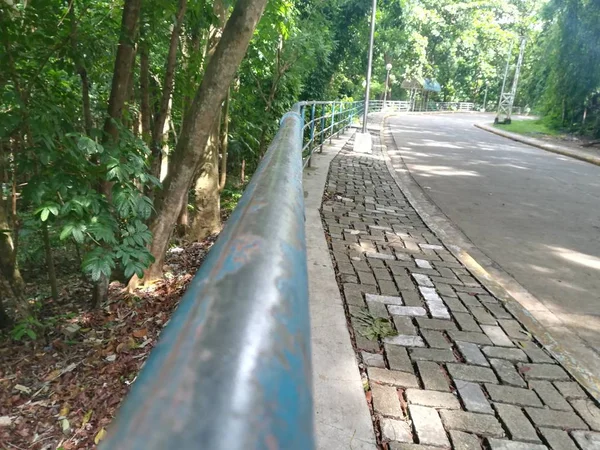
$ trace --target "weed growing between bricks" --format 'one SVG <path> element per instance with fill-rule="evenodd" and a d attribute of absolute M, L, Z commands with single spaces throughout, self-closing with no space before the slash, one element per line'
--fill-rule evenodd
<path fill-rule="evenodd" d="M 452 255 L 427 227 L 408 202 L 389 173 L 379 150 L 379 137 L 374 137 L 374 155 L 354 155 L 351 141 L 331 163 L 321 214 L 344 305 L 348 327 L 362 376 L 369 388 L 366 393 L 379 448 L 393 450 L 440 448 L 484 448 L 495 450 L 592 448 L 590 444 L 600 437 L 600 409 L 506 309 Z M 359 315 L 368 309 L 370 317 L 388 319 L 396 334 L 370 341 L 361 335 Z"/>

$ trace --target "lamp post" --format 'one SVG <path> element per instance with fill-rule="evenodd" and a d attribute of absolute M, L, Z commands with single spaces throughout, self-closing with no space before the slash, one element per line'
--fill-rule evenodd
<path fill-rule="evenodd" d="M 364 111 L 362 133 L 367 133 L 367 123 L 369 103 L 370 89 L 371 76 L 372 72 L 372 67 L 373 47 L 375 27 L 376 13 L 376 1 L 378 0 L 373 0 L 372 5 L 371 23 L 370 32 L 370 38 L 368 58 L 368 63 L 365 96 Z"/>
<path fill-rule="evenodd" d="M 386 66 L 387 73 L 386 75 L 385 90 L 384 95 L 383 106 L 385 109 L 386 104 L 389 85 L 390 72 L 392 68 L 392 64 L 390 63 L 389 62 Z"/>

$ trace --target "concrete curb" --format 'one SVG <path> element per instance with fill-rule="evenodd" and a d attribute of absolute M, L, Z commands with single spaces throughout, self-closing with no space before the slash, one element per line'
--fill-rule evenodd
<path fill-rule="evenodd" d="M 590 155 L 583 151 L 579 151 L 568 147 L 547 143 L 538 139 L 532 138 L 509 132 L 497 129 L 497 128 L 483 124 L 474 124 L 475 127 L 515 141 L 523 143 L 554 153 L 569 157 L 600 166 L 600 157 L 597 157 Z"/>
<path fill-rule="evenodd" d="M 600 402 L 600 359 L 594 351 L 588 348 L 580 338 L 563 326 L 561 321 L 539 301 L 471 242 L 432 201 L 413 178 L 405 164 L 403 159 L 399 153 L 395 164 L 385 144 L 385 124 L 387 115 L 381 125 L 380 133 L 383 152 L 387 167 L 394 180 L 409 202 L 425 223 L 459 261 L 491 292 L 504 303 L 507 308 L 557 361 L 585 388 L 596 401 Z"/>

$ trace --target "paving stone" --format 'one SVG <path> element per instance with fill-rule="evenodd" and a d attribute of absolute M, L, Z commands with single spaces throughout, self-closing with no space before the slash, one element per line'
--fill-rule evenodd
<path fill-rule="evenodd" d="M 481 332 L 481 329 L 477 323 L 470 314 L 466 313 L 458 313 L 453 311 L 453 317 L 457 322 L 459 327 L 462 331 L 473 332 Z"/>
<path fill-rule="evenodd" d="M 409 404 L 413 404 L 435 408 L 452 409 L 461 409 L 460 403 L 456 397 L 452 393 L 417 389 L 406 389 L 406 396 Z"/>
<path fill-rule="evenodd" d="M 527 387 L 525 382 L 516 369 L 512 362 L 506 360 L 496 359 L 490 358 L 490 363 L 495 370 L 499 377 L 502 382 L 503 383 L 519 387 Z"/>
<path fill-rule="evenodd" d="M 443 283 L 436 282 L 438 283 L 434 283 L 437 291 L 442 295 L 444 296 L 451 297 L 457 297 L 457 295 L 450 285 Z"/>
<path fill-rule="evenodd" d="M 393 255 L 389 254 L 374 252 L 366 252 L 365 255 L 368 258 L 378 259 L 389 260 L 395 260 L 395 258 Z"/>
<path fill-rule="evenodd" d="M 490 414 L 494 414 L 493 410 L 490 405 L 480 386 L 477 384 L 460 380 L 455 380 L 456 386 L 465 407 L 467 411 Z"/>
<path fill-rule="evenodd" d="M 391 370 L 374 367 L 369 367 L 367 371 L 370 381 L 374 381 L 380 383 L 389 384 L 400 387 L 409 388 L 418 388 L 419 386 L 418 381 L 415 375 L 411 373 L 402 372 L 395 370 Z"/>
<path fill-rule="evenodd" d="M 513 347 L 514 345 L 507 335 L 503 332 L 501 328 L 497 326 L 486 325 L 482 325 L 481 327 L 484 333 L 487 335 L 494 345 L 498 346 L 509 347 Z"/>
<path fill-rule="evenodd" d="M 481 447 L 479 439 L 477 436 L 459 431 L 451 430 L 449 433 L 451 438 L 452 444 L 452 448 L 455 450 L 481 450 Z"/>
<path fill-rule="evenodd" d="M 575 431 L 571 433 L 574 439 L 580 446 L 584 450 L 600 450 L 600 433 L 584 431 Z"/>
<path fill-rule="evenodd" d="M 534 390 L 542 400 L 545 405 L 552 409 L 571 411 L 572 409 L 568 402 L 566 401 L 554 386 L 553 384 L 548 381 L 529 381 L 529 388 Z"/>
<path fill-rule="evenodd" d="M 420 316 L 427 316 L 426 310 L 422 307 L 404 306 L 390 305 L 388 308 L 390 314 L 394 315 L 415 317 Z"/>
<path fill-rule="evenodd" d="M 504 437 L 505 433 L 497 419 L 491 415 L 459 411 L 441 410 L 440 415 L 443 422 L 447 429 L 462 431 L 476 434 L 484 436 L 500 437 Z"/>
<path fill-rule="evenodd" d="M 389 344 L 402 346 L 409 347 L 425 347 L 425 344 L 422 338 L 418 336 L 406 335 L 398 335 L 387 337 L 383 339 L 384 343 Z"/>
<path fill-rule="evenodd" d="M 469 342 L 482 345 L 491 345 L 492 342 L 490 340 L 484 333 L 473 332 L 457 331 L 449 331 L 449 335 L 452 340 L 456 341 Z"/>
<path fill-rule="evenodd" d="M 458 286 L 458 284 L 455 288 L 456 292 L 460 292 L 472 294 L 485 294 L 486 290 L 482 288 L 478 287 L 470 286 Z"/>
<path fill-rule="evenodd" d="M 507 428 L 511 438 L 516 441 L 533 442 L 541 442 L 536 431 L 532 425 L 519 407 L 511 405 L 499 404 L 494 404 L 494 406 L 506 428 Z"/>
<path fill-rule="evenodd" d="M 497 325 L 497 320 L 489 313 L 482 307 L 474 307 L 469 309 L 473 315 L 478 323 L 485 325 Z"/>
<path fill-rule="evenodd" d="M 549 445 L 552 450 L 578 450 L 572 439 L 569 436 L 567 432 L 560 430 L 548 428 L 540 428 L 540 431 Z"/>
<path fill-rule="evenodd" d="M 571 400 L 571 404 L 579 414 L 590 427 L 593 431 L 600 431 L 600 409 L 596 406 L 592 400 L 586 399 L 579 399 L 577 400 Z"/>
<path fill-rule="evenodd" d="M 564 430 L 575 429 L 573 430 L 580 429 L 587 430 L 588 426 L 575 413 L 571 412 L 558 411 L 547 409 L 531 408 L 529 407 L 525 409 L 532 422 L 539 427 L 559 428 Z"/>
<path fill-rule="evenodd" d="M 569 375 L 560 366 L 551 364 L 518 364 L 519 372 L 527 379 L 556 380 L 561 381 L 565 381 L 570 379 Z"/>
<path fill-rule="evenodd" d="M 583 390 L 577 383 L 573 382 L 555 382 L 554 384 L 560 392 L 562 396 L 568 399 L 587 398 L 587 394 Z"/>
<path fill-rule="evenodd" d="M 388 319 L 389 317 L 388 311 L 385 304 L 377 302 L 373 302 L 367 301 L 367 306 L 370 313 L 372 316 L 377 317 Z"/>
<path fill-rule="evenodd" d="M 437 293 L 434 288 L 419 286 L 419 290 L 425 299 L 427 305 L 432 316 L 433 317 L 439 319 L 450 319 L 451 317 L 449 312 L 442 300 Z"/>
<path fill-rule="evenodd" d="M 352 264 L 354 268 L 357 272 L 360 272 L 371 273 L 371 269 L 367 263 L 361 259 L 357 260 L 354 259 L 354 258 L 350 258 L 352 259 Z M 370 284 L 374 284 L 372 283 L 367 283 Z"/>
<path fill-rule="evenodd" d="M 512 317 L 510 313 L 501 305 L 493 303 L 491 304 L 486 304 L 486 308 L 493 314 L 495 318 L 500 319 L 511 319 Z"/>
<path fill-rule="evenodd" d="M 353 305 L 360 306 L 364 306 L 364 299 L 363 294 L 366 293 L 376 294 L 377 290 L 376 286 L 365 285 L 349 283 L 345 283 L 347 284 L 343 284 L 344 295 L 348 304 Z"/>
<path fill-rule="evenodd" d="M 363 361 L 367 366 L 374 367 L 385 368 L 385 362 L 382 354 L 375 353 L 371 353 L 362 351 L 361 353 Z"/>
<path fill-rule="evenodd" d="M 355 338 L 356 344 L 358 349 L 367 351 L 371 352 L 375 352 L 379 351 L 379 344 L 377 341 L 373 341 L 366 338 L 358 333 L 355 333 Z"/>
<path fill-rule="evenodd" d="M 400 290 L 415 290 L 415 286 L 412 281 L 409 277 L 407 273 L 405 268 L 403 268 L 404 272 L 402 273 L 395 273 L 393 269 L 391 270 L 394 274 L 394 280 L 396 284 Z"/>
<path fill-rule="evenodd" d="M 515 343 L 523 349 L 533 363 L 545 363 L 552 364 L 556 362 L 542 349 L 538 345 L 533 342 L 529 340 L 516 340 Z"/>
<path fill-rule="evenodd" d="M 397 391 L 395 387 L 381 385 L 374 383 L 370 383 L 372 394 L 373 405 L 374 411 L 380 414 L 393 417 L 400 418 L 404 417 Z"/>
<path fill-rule="evenodd" d="M 374 285 L 378 284 L 377 283 L 372 273 L 370 272 L 357 271 L 359 278 L 361 284 Z"/>
<path fill-rule="evenodd" d="M 548 447 L 542 444 L 536 444 L 520 442 L 504 440 L 494 439 L 488 439 L 488 443 L 491 450 L 548 450 Z"/>
<path fill-rule="evenodd" d="M 396 296 L 389 296 L 379 295 L 370 293 L 366 293 L 365 296 L 367 302 L 374 302 L 386 304 L 391 305 L 398 305 L 400 306 L 404 304 L 402 297 Z"/>
<path fill-rule="evenodd" d="M 407 443 L 389 442 L 389 450 L 440 450 L 440 448 L 436 446 L 424 445 Z"/>
<path fill-rule="evenodd" d="M 411 428 L 407 422 L 397 420 L 388 418 L 380 418 L 380 425 L 383 439 L 388 440 L 399 442 L 413 442 Z"/>
<path fill-rule="evenodd" d="M 500 325 L 508 336 L 515 339 L 519 339 L 530 340 L 530 336 L 522 327 L 519 322 L 513 319 L 499 319 L 498 321 Z"/>
<path fill-rule="evenodd" d="M 412 318 L 407 316 L 397 316 L 395 315 L 392 317 L 398 334 L 405 335 L 416 335 L 418 334 L 417 330 L 412 321 Z"/>
<path fill-rule="evenodd" d="M 429 277 L 429 276 L 423 274 L 417 273 L 412 273 L 412 276 L 419 286 L 431 287 L 433 288 L 434 287 L 433 283 Z"/>
<path fill-rule="evenodd" d="M 384 268 L 379 268 L 381 269 L 374 269 L 373 272 L 378 282 L 387 280 L 392 281 L 392 277 L 388 270 Z"/>
<path fill-rule="evenodd" d="M 399 292 L 394 282 L 393 281 L 385 280 L 378 280 L 378 284 L 380 292 L 382 295 L 393 296 L 398 296 Z"/>
<path fill-rule="evenodd" d="M 479 348 L 476 344 L 472 343 L 457 341 L 456 345 L 466 362 L 469 364 L 482 366 L 489 367 L 489 363 Z"/>
<path fill-rule="evenodd" d="M 428 361 L 418 361 L 417 365 L 420 377 L 424 385 L 425 389 L 449 392 L 450 388 L 449 381 L 441 366 L 436 363 Z"/>
<path fill-rule="evenodd" d="M 441 331 L 452 331 L 457 330 L 456 325 L 451 321 L 439 319 L 417 318 L 416 320 L 419 328 L 431 329 Z"/>
<path fill-rule="evenodd" d="M 462 364 L 447 364 L 447 368 L 450 375 L 454 380 L 458 380 L 488 383 L 498 383 L 496 376 L 492 370 L 488 368 Z"/>
<path fill-rule="evenodd" d="M 403 299 L 405 305 L 408 306 L 423 306 L 424 304 L 419 295 L 416 291 L 410 291 L 404 290 L 400 292 Z"/>
<path fill-rule="evenodd" d="M 480 302 L 487 304 L 497 304 L 498 302 L 499 301 L 492 296 L 484 294 L 481 294 L 476 297 L 478 298 Z"/>
<path fill-rule="evenodd" d="M 416 265 L 420 268 L 427 269 L 431 269 L 434 267 L 432 267 L 430 262 L 426 260 L 416 258 L 415 261 Z"/>
<path fill-rule="evenodd" d="M 408 410 L 420 444 L 439 446 L 449 446 L 450 444 L 443 426 L 437 411 L 433 408 L 415 405 L 409 405 Z"/>
<path fill-rule="evenodd" d="M 458 295 L 461 301 L 468 307 L 482 307 L 481 303 L 479 301 L 475 295 L 472 295 L 468 293 L 461 292 Z"/>
<path fill-rule="evenodd" d="M 422 329 L 421 333 L 426 342 L 429 347 L 434 348 L 447 349 L 451 348 L 451 344 L 445 338 L 443 333 L 439 331 L 433 330 Z"/>
<path fill-rule="evenodd" d="M 448 349 L 420 348 L 411 349 L 410 356 L 413 361 L 422 361 L 445 362 L 456 362 L 456 358 L 452 350 Z"/>
<path fill-rule="evenodd" d="M 447 306 L 453 313 L 455 316 L 455 313 L 467 313 L 468 309 L 464 306 L 460 300 L 454 298 L 450 298 L 444 297 L 443 300 L 444 302 Z M 459 324 L 460 326 L 460 321 Z"/>
<path fill-rule="evenodd" d="M 503 359 L 520 362 L 527 362 L 528 358 L 524 351 L 516 348 L 512 348 L 496 347 L 487 346 L 482 348 L 484 354 L 491 358 Z"/>
<path fill-rule="evenodd" d="M 413 373 L 414 370 L 406 348 L 396 345 L 384 344 L 385 351 L 389 365 L 390 369 Z"/>
<path fill-rule="evenodd" d="M 496 402 L 508 403 L 510 404 L 524 406 L 542 407 L 542 403 L 534 391 L 528 389 L 492 384 L 486 384 L 486 389 L 491 399 Z"/>

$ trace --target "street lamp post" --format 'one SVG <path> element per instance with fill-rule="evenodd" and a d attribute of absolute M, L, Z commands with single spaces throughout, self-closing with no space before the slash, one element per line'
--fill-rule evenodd
<path fill-rule="evenodd" d="M 369 103 L 370 90 L 370 86 L 372 70 L 372 66 L 373 48 L 375 27 L 376 13 L 376 1 L 378 0 L 373 0 L 372 5 L 371 23 L 370 32 L 370 38 L 368 58 L 368 63 L 366 84 L 364 109 L 363 122 L 362 132 L 367 134 L 367 123 Z"/>
<path fill-rule="evenodd" d="M 386 75 L 385 90 L 384 95 L 383 106 L 385 109 L 386 104 L 389 86 L 390 72 L 392 68 L 392 64 L 388 63 L 386 66 L 387 73 Z"/>

